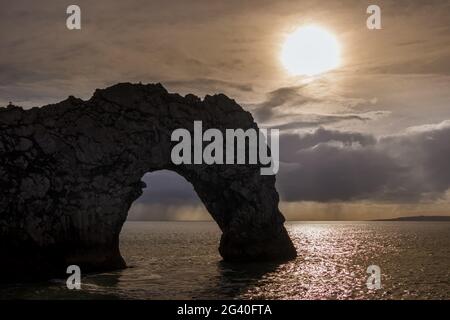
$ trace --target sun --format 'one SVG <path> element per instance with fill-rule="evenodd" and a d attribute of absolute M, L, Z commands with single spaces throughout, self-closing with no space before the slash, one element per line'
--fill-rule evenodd
<path fill-rule="evenodd" d="M 281 62 L 288 72 L 294 75 L 300 75 L 313 76 L 337 68 L 340 64 L 340 46 L 335 36 L 325 29 L 317 26 L 302 26 L 288 36 L 282 48 L 281 57 Z"/>

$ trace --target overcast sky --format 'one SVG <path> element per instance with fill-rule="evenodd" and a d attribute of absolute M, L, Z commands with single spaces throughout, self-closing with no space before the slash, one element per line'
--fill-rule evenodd
<path fill-rule="evenodd" d="M 212 0 L 46 1 L 0 1 L 0 106 L 9 102 L 26 107 L 38 106 L 59 101 L 71 94 L 87 100 L 95 90 L 119 82 L 161 82 L 170 91 L 185 94 L 191 92 L 201 96 L 221 92 L 233 98 L 253 114 L 260 126 L 279 128 L 281 132 L 281 168 L 276 182 L 282 201 L 280 207 L 288 219 L 365 219 L 424 214 L 450 214 L 450 1 L 320 1 Z M 281 48 L 287 36 L 298 27 L 309 24 L 321 26 L 335 35 L 341 47 L 342 65 L 335 70 L 312 78 L 290 75 L 280 63 Z M 161 219 L 204 219 L 208 216 L 191 187 L 182 177 L 165 171 L 143 177 L 149 187 L 133 207 L 131 217 Z M 71 4 L 79 4 L 82 15 L 82 30 L 70 31 L 66 28 L 66 7 Z M 382 30 L 366 29 L 366 7 L 374 2 L 381 7 Z"/>

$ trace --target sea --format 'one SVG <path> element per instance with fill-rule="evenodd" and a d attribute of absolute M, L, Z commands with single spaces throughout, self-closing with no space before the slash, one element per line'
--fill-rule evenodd
<path fill-rule="evenodd" d="M 286 226 L 298 252 L 297 259 L 283 263 L 255 263 L 243 264 L 223 262 L 217 250 L 220 239 L 220 230 L 214 222 L 126 222 L 121 233 L 121 253 L 129 266 L 124 270 L 94 274 L 82 274 L 81 290 L 68 290 L 65 278 L 36 283 L 19 283 L 8 285 L 0 285 L 0 299 L 240 299 L 450 299 L 450 222 L 326 222 L 287 222 Z M 367 285 L 367 280 L 372 275 L 367 272 L 370 266 L 377 266 L 380 271 L 376 288 Z"/>

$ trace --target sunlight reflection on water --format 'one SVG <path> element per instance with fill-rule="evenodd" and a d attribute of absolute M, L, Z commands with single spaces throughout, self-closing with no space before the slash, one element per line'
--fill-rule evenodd
<path fill-rule="evenodd" d="M 387 299 L 450 299 L 450 223 L 442 222 L 427 223 L 405 222 L 346 222 L 306 223 L 292 222 L 286 225 L 300 256 L 296 260 L 279 265 L 271 264 L 230 264 L 222 262 L 217 250 L 220 234 L 215 224 L 207 222 L 126 222 L 121 238 L 121 248 L 124 258 L 131 267 L 122 271 L 84 276 L 82 290 L 77 292 L 65 290 L 64 281 L 45 283 L 33 286 L 19 285 L 0 289 L 0 297 L 43 298 L 61 298 L 180 299 Z M 374 291 L 368 290 L 366 286 L 366 269 L 371 264 L 380 265 L 382 274 L 382 289 Z"/>

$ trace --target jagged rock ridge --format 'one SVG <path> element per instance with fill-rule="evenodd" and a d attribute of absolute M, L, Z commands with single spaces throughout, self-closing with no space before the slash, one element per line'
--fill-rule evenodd
<path fill-rule="evenodd" d="M 168 93 L 159 83 L 146 85 L 123 83 L 96 92 L 88 102 L 72 97 L 56 104 L 26 110 L 11 105 L 0 109 L 0 220 L 0 279 L 14 275 L 33 278 L 64 273 L 69 264 L 78 264 L 84 272 L 122 268 L 126 265 L 119 252 L 119 235 L 131 204 L 141 195 L 143 186 L 142 177 L 147 172 L 164 169 L 173 170 L 191 182 L 203 203 L 223 232 L 219 249 L 223 259 L 233 261 L 282 260 L 295 257 L 296 252 L 283 225 L 284 219 L 278 208 L 279 199 L 274 176 L 261 176 L 259 166 L 229 165 L 173 165 L 170 160 L 171 143 L 170 134 L 176 128 L 193 129 L 193 120 L 202 120 L 204 128 L 258 128 L 251 115 L 245 111 L 234 101 L 224 95 L 206 96 L 203 101 L 193 95 L 182 96 Z"/>

